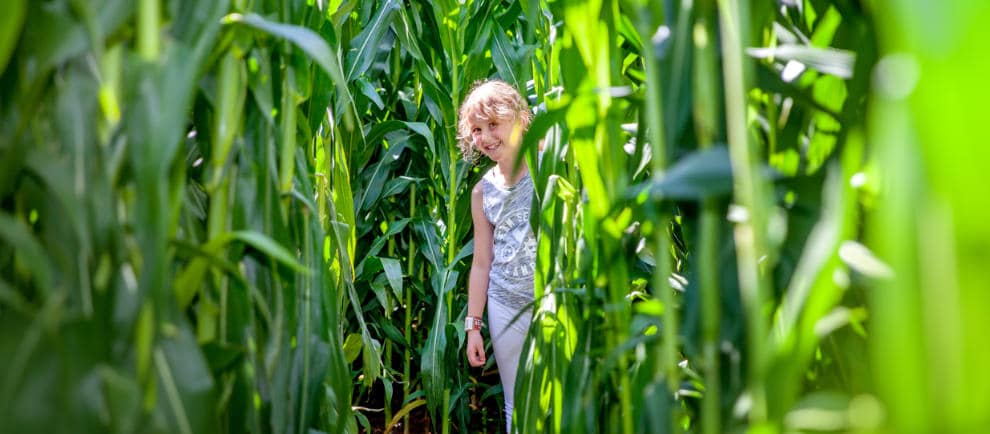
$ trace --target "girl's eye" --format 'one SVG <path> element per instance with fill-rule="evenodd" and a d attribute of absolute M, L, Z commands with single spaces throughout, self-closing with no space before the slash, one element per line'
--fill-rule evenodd
<path fill-rule="evenodd" d="M 493 128 L 497 127 L 497 123 L 493 122 L 492 122 L 490 123 L 489 124 L 489 128 Z"/>
<path fill-rule="evenodd" d="M 479 132 L 480 130 L 480 128 L 473 128 L 471 131 L 472 133 Z"/>

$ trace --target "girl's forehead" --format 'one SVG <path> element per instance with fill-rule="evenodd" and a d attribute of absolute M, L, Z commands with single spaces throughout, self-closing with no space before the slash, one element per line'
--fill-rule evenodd
<path fill-rule="evenodd" d="M 482 110 L 476 107 L 475 109 L 471 110 L 468 117 L 470 121 L 478 123 L 479 122 L 487 122 L 492 118 Z"/>
<path fill-rule="evenodd" d="M 500 119 L 508 117 L 509 113 L 506 113 L 505 108 L 491 101 L 481 101 L 477 103 L 470 104 L 467 110 L 467 116 L 472 119 L 476 118 L 481 120 Z"/>
<path fill-rule="evenodd" d="M 487 123 L 495 119 L 495 117 L 489 114 L 483 107 L 479 106 L 475 106 L 469 110 L 467 117 L 470 122 L 476 124 L 482 124 Z"/>

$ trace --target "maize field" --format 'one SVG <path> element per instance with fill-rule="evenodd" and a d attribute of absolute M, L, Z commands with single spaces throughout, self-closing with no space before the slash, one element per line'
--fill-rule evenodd
<path fill-rule="evenodd" d="M 0 433 L 464 433 L 469 432 L 568 433 L 980 433 L 990 428 L 990 346 L 985 343 L 990 304 L 989 146 L 982 143 L 990 76 L 990 4 L 982 0 L 943 2 L 893 0 L 4 0 L 0 16 Z M 457 110 L 474 82 L 499 77 L 520 90 L 536 113 L 521 145 L 536 184 L 531 225 L 537 238 L 534 315 L 520 363 L 512 427 L 502 418 L 502 389 L 493 357 L 484 368 L 470 368 L 464 355 L 467 280 L 473 250 L 470 190 L 493 163 L 467 164 L 457 151 Z"/>

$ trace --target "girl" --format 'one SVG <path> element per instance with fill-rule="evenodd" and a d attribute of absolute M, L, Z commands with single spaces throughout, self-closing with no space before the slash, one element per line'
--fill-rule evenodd
<path fill-rule="evenodd" d="M 489 324 L 495 357 L 503 387 L 507 428 L 511 428 L 515 380 L 523 342 L 531 320 L 530 312 L 521 313 L 533 303 L 533 294 L 536 242 L 529 221 L 534 186 L 525 161 L 516 164 L 523 133 L 528 127 L 532 117 L 526 101 L 518 91 L 503 81 L 491 80 L 475 84 L 460 108 L 458 126 L 459 146 L 466 161 L 473 164 L 479 152 L 497 163 L 473 188 L 471 205 L 474 228 L 474 254 L 469 279 L 468 309 L 464 324 L 467 335 L 466 353 L 471 366 L 480 367 L 487 362 L 481 332 L 482 316 L 487 302 Z"/>

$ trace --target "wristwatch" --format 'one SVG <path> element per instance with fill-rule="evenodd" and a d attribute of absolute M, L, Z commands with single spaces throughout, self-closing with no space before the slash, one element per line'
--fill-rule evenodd
<path fill-rule="evenodd" d="M 477 317 L 469 316 L 465 316 L 464 328 L 466 332 L 472 330 L 481 330 L 483 323 L 481 318 Z"/>

